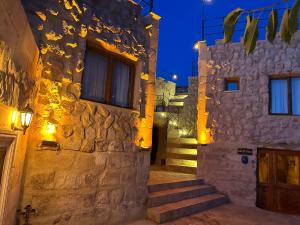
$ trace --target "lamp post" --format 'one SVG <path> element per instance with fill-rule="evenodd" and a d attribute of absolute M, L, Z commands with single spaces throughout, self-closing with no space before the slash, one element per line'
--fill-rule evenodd
<path fill-rule="evenodd" d="M 212 3 L 212 0 L 201 0 L 202 8 L 202 26 L 201 37 L 201 41 L 204 41 L 205 39 L 205 4 L 209 4 Z"/>
<path fill-rule="evenodd" d="M 199 41 L 195 41 L 197 42 L 194 42 L 193 46 L 192 57 L 192 76 L 197 76 L 197 65 L 198 53 L 199 45 Z M 197 56 L 196 54 L 197 52 Z"/>

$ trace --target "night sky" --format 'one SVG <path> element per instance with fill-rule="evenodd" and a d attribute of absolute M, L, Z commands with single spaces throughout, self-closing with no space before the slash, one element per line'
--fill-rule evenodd
<path fill-rule="evenodd" d="M 196 62 L 197 54 L 193 49 L 193 43 L 196 41 L 201 39 L 201 0 L 154 0 L 154 12 L 161 16 L 158 58 L 157 76 L 170 79 L 171 74 L 178 74 L 178 79 L 177 84 L 181 86 L 187 85 L 188 78 L 192 73 L 192 61 Z M 251 9 L 272 4 L 278 0 L 212 0 L 213 2 L 205 5 L 205 14 L 206 26 L 220 26 L 215 28 L 207 28 L 206 33 L 217 33 L 222 32 L 222 17 L 235 8 L 240 7 L 246 9 Z M 210 45 L 214 43 L 216 39 L 223 39 L 223 34 L 210 35 L 205 38 Z M 235 40 L 239 40 L 244 31 L 236 33 Z M 262 31 L 259 37 L 264 38 L 263 30 Z M 262 30 L 266 25 L 261 24 Z M 220 19 L 210 20 L 216 17 Z M 265 18 L 269 16 L 266 13 Z M 242 29 L 244 25 L 240 24 Z M 278 7 L 286 7 L 282 5 Z"/>

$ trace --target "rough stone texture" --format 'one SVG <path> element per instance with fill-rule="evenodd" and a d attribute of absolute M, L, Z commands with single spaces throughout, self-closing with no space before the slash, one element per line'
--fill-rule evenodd
<path fill-rule="evenodd" d="M 163 104 L 162 103 L 163 100 L 165 104 L 167 106 L 169 102 L 170 99 L 175 96 L 176 89 L 176 85 L 175 83 L 170 81 L 166 81 L 164 78 L 158 77 L 155 81 L 155 95 L 156 97 L 155 102 L 155 106 Z"/>
<path fill-rule="evenodd" d="M 23 69 L 16 65 L 13 60 L 13 56 L 12 51 L 5 42 L 0 40 L 0 103 L 19 109 L 26 106 L 29 103 L 30 97 L 32 101 L 35 88 L 34 81 Z"/>
<path fill-rule="evenodd" d="M 191 137 L 196 137 L 196 131 L 197 119 L 196 121 L 197 115 L 197 109 L 198 89 L 198 77 L 189 77 L 188 93 L 188 97 L 184 99 L 184 105 L 182 110 L 180 111 L 179 116 L 179 127 L 187 132 L 186 136 Z"/>
<path fill-rule="evenodd" d="M 256 195 L 256 151 L 258 147 L 274 147 L 284 149 L 299 149 L 300 143 L 300 119 L 296 116 L 279 116 L 269 115 L 269 76 L 285 74 L 300 73 L 300 32 L 297 32 L 288 46 L 277 38 L 273 45 L 265 41 L 259 41 L 253 55 L 246 56 L 241 43 L 225 44 L 219 43 L 207 49 L 207 64 L 208 74 L 199 87 L 205 90 L 202 85 L 206 86 L 206 96 L 211 99 L 206 99 L 206 109 L 208 113 L 207 128 L 212 130 L 213 143 L 205 147 L 199 147 L 198 174 L 210 183 L 216 185 L 218 189 L 229 195 L 235 203 L 254 206 Z M 224 91 L 224 81 L 225 77 L 240 77 L 240 91 Z M 241 156 L 237 155 L 237 148 L 252 148 L 254 155 L 249 157 L 249 165 L 242 165 Z M 207 74 L 199 74 L 201 78 Z"/>
<path fill-rule="evenodd" d="M 140 84 L 143 75 L 147 74 L 151 83 L 155 76 L 156 57 L 157 35 L 158 22 L 152 14 L 146 18 L 140 16 L 141 7 L 132 1 L 124 0 L 77 1 L 73 0 L 53 1 L 25 0 L 24 5 L 42 55 L 41 57 L 44 65 L 39 93 L 35 106 L 36 115 L 33 122 L 25 175 L 22 205 L 30 204 L 39 212 L 31 220 L 31 224 L 59 224 L 80 225 L 120 224 L 124 222 L 143 217 L 147 195 L 146 183 L 148 175 L 150 161 L 148 152 L 140 152 L 138 148 L 143 134 L 141 128 L 147 129 L 152 135 L 153 99 L 147 95 L 152 86 L 146 82 L 147 93 Z M 84 58 L 86 47 L 86 42 L 91 42 L 125 57 L 137 58 L 135 87 L 134 88 L 134 109 L 124 109 L 80 99 L 81 79 L 84 68 Z M 60 145 L 60 152 L 54 152 L 49 150 L 39 151 L 40 140 L 49 139 L 43 132 L 49 123 L 55 124 L 56 132 L 51 139 L 57 141 Z M 142 119 L 138 110 L 144 103 L 146 104 L 146 113 Z M 146 26 L 153 23 L 155 28 L 147 30 Z"/>
<path fill-rule="evenodd" d="M 19 207 L 19 201 L 23 169 L 27 145 L 27 136 L 21 132 L 11 131 L 11 119 L 12 111 L 24 107 L 28 102 L 32 108 L 33 102 L 38 85 L 39 69 L 37 65 L 39 56 L 37 47 L 24 10 L 20 1 L 1 0 L 0 3 L 0 90 L 0 135 L 2 139 L 4 135 L 10 134 L 10 137 L 15 138 L 16 142 L 14 146 L 9 150 L 12 153 L 11 158 L 6 157 L 6 166 L 9 166 L 7 185 L 7 190 L 3 185 L 4 172 L 2 175 L 2 184 L 1 191 L 7 195 L 1 197 L 1 201 L 4 201 L 3 215 L 0 215 L 0 223 L 7 225 L 15 225 L 17 220 L 16 212 Z"/>

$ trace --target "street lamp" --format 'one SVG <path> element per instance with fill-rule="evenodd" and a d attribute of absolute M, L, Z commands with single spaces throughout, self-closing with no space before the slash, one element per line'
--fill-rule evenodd
<path fill-rule="evenodd" d="M 171 80 L 174 81 L 176 81 L 178 78 L 177 74 L 172 74 L 171 76 Z"/>
<path fill-rule="evenodd" d="M 201 0 L 202 6 L 202 36 L 201 41 L 204 41 L 205 39 L 205 19 L 204 21 L 205 17 L 205 5 L 208 4 L 212 3 L 213 0 Z"/>

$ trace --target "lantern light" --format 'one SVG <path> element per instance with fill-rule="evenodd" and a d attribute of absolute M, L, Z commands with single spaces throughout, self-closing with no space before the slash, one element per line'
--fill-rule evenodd
<path fill-rule="evenodd" d="M 16 125 L 18 113 L 17 111 L 14 111 L 12 116 L 11 123 L 11 129 L 17 131 L 23 131 L 24 135 L 25 134 L 28 127 L 30 126 L 33 114 L 34 113 L 32 109 L 31 109 L 28 104 L 24 109 L 20 110 L 21 124 L 22 130 L 21 128 L 17 128 Z"/>

